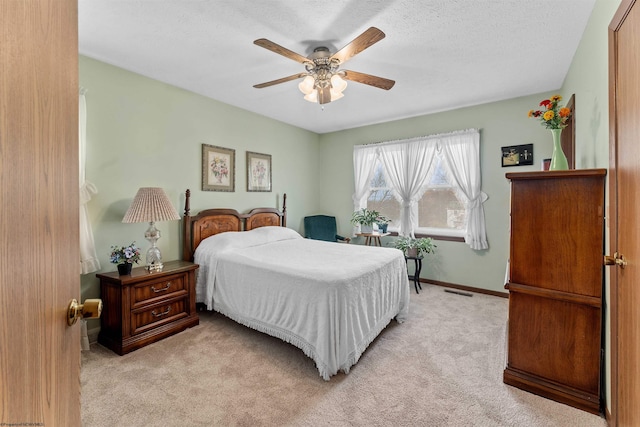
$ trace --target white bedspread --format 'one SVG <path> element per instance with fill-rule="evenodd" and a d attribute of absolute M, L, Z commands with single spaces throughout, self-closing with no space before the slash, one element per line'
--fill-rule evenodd
<path fill-rule="evenodd" d="M 202 241 L 195 253 L 195 262 L 200 265 L 197 279 L 196 300 L 242 324 L 281 339 L 298 347 L 315 362 L 321 376 L 326 380 L 341 370 L 346 373 L 358 360 L 366 348 L 394 317 L 400 324 L 408 316 L 409 286 L 404 258 L 401 251 L 392 248 L 374 247 L 327 242 L 305 239 L 293 230 L 281 227 L 262 227 L 248 232 L 227 232 L 212 236 Z"/>

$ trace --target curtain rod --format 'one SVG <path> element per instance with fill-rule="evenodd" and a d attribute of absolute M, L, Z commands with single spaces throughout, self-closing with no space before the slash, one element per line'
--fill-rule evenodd
<path fill-rule="evenodd" d="M 381 141 L 363 144 L 355 145 L 354 148 L 375 145 L 389 144 L 393 143 L 406 142 L 411 142 L 411 141 L 428 139 L 437 138 L 445 136 L 451 136 L 459 134 L 474 133 L 479 133 L 479 130 L 475 128 L 471 128 L 469 129 L 461 130 L 444 133 L 412 137 L 410 138 L 401 139 L 386 141 Z"/>

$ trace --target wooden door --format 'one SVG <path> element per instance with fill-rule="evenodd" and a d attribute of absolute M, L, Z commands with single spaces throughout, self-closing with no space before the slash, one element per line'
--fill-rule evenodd
<path fill-rule="evenodd" d="M 71 298 L 79 298 L 80 284 L 79 243 L 78 108 L 78 77 L 77 0 L 0 0 L 0 7 L 0 374 L 0 425 L 80 426 L 80 326 L 68 327 L 65 320 L 67 306 Z"/>
<path fill-rule="evenodd" d="M 576 115 L 577 113 L 575 103 L 575 95 L 571 95 L 565 106 L 570 109 L 572 113 L 566 123 L 567 125 L 561 133 L 561 147 L 567 158 L 569 169 L 575 169 L 575 129 Z"/>
<path fill-rule="evenodd" d="M 640 346 L 640 237 L 638 233 L 640 216 L 640 118 L 640 17 L 640 6 L 634 6 L 635 0 L 623 0 L 610 26 L 609 36 L 610 66 L 610 183 L 611 228 L 610 254 L 621 253 L 628 262 L 625 268 L 613 266 L 609 270 L 611 285 L 611 324 L 612 380 L 611 413 L 613 426 L 640 426 L 640 411 L 637 406 L 640 401 L 640 371 L 639 367 Z"/>

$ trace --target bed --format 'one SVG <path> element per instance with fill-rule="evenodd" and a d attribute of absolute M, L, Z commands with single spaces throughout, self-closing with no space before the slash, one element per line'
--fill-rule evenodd
<path fill-rule="evenodd" d="M 278 338 L 299 348 L 314 361 L 321 377 L 326 380 L 341 371 L 347 374 L 369 345 L 393 319 L 402 324 L 408 315 L 410 289 L 403 254 L 396 249 L 328 242 L 306 239 L 292 229 L 286 228 L 286 194 L 283 199 L 283 209 L 257 208 L 244 215 L 233 209 L 206 209 L 194 216 L 190 215 L 190 193 L 187 189 L 183 227 L 183 258 L 199 264 L 196 286 L 196 301 L 246 326 Z"/>

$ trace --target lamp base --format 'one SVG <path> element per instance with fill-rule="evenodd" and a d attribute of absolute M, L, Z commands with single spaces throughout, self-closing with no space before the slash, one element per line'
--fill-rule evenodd
<path fill-rule="evenodd" d="M 154 264 L 150 264 L 146 266 L 146 269 L 151 272 L 152 271 L 162 271 L 163 267 L 163 264 L 160 262 L 158 262 Z"/>
<path fill-rule="evenodd" d="M 161 271 L 163 267 L 161 253 L 159 249 L 156 245 L 157 240 L 159 239 L 161 235 L 159 230 L 156 229 L 154 223 L 150 221 L 150 226 L 145 234 L 145 238 L 150 242 L 152 246 L 148 250 L 146 255 L 146 259 L 147 265 L 146 267 L 148 271 Z"/>

